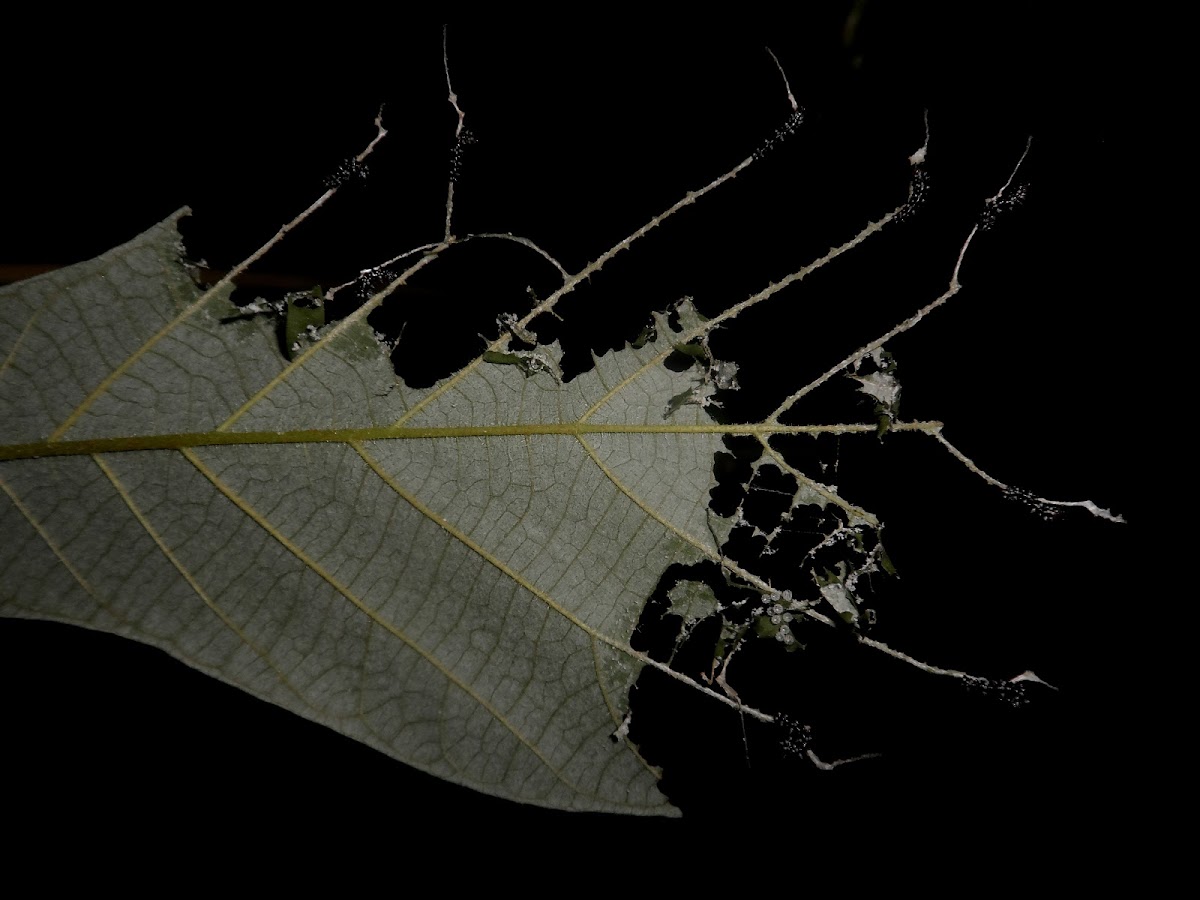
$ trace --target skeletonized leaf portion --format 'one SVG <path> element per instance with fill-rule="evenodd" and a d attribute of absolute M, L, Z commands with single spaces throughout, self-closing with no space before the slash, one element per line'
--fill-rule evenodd
<path fill-rule="evenodd" d="M 642 658 L 627 646 L 639 613 L 667 564 L 715 557 L 728 527 L 707 508 L 719 435 L 681 432 L 623 433 L 619 426 L 708 423 L 701 405 L 686 405 L 663 418 L 668 399 L 694 388 L 694 375 L 662 366 L 674 338 L 699 320 L 689 306 L 678 310 L 678 330 L 660 316 L 654 340 L 599 358 L 595 369 L 564 385 L 553 372 L 478 361 L 433 388 L 416 390 L 398 381 L 365 321 L 344 321 L 289 364 L 267 322 L 239 317 L 223 292 L 200 295 L 181 262 L 175 217 L 96 260 L 0 291 L 0 409 L 8 458 L 0 463 L 0 613 L 72 623 L 149 643 L 206 672 L 434 774 L 498 796 L 559 808 L 672 814 L 653 772 L 627 743 L 615 741 Z M 386 439 L 330 435 L 329 429 L 398 426 Z M 217 443 L 230 434 L 273 435 L 273 442 Z M 562 428 L 583 419 L 594 427 L 586 434 Z M 152 437 L 183 436 L 164 450 Z M 120 453 L 102 441 L 129 437 Z M 536 348 L 557 364 L 557 346 Z M 12 447 L 37 444 L 41 458 Z"/>

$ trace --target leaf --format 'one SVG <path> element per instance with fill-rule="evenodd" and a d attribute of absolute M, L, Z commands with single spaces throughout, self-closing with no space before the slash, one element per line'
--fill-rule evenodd
<path fill-rule="evenodd" d="M 719 557 L 732 526 L 708 510 L 713 454 L 722 447 L 720 431 L 683 433 L 687 425 L 709 426 L 713 386 L 728 378 L 706 351 L 682 372 L 660 365 L 667 348 L 697 347 L 692 307 L 657 319 L 652 340 L 602 357 L 596 370 L 562 384 L 555 344 L 517 351 L 494 344 L 458 375 L 427 389 L 399 383 L 364 314 L 328 329 L 289 364 L 267 319 L 231 321 L 227 288 L 201 296 L 178 264 L 177 236 L 166 222 L 138 248 L 126 247 L 85 270 L 62 271 L 10 290 L 3 299 L 3 481 L 10 500 L 0 524 L 9 540 L 0 559 L 5 614 L 60 619 L 147 640 L 216 675 L 440 775 L 503 796 L 567 808 L 668 812 L 649 768 L 631 745 L 608 739 L 627 723 L 628 687 L 650 660 L 628 647 L 639 612 L 667 564 Z M 755 468 L 792 477 L 787 515 L 830 505 L 846 514 L 837 541 L 872 520 L 826 484 L 769 455 L 770 441 Z M 666 430 L 629 433 L 617 428 L 649 425 Z M 771 535 L 779 521 L 748 525 Z M 828 349 L 820 338 L 804 351 Z"/>
<path fill-rule="evenodd" d="M 691 377 L 658 364 L 676 334 L 699 323 L 688 304 L 678 309 L 678 330 L 659 316 L 656 340 L 606 356 L 567 388 L 552 374 L 481 362 L 423 392 L 399 383 L 362 316 L 289 366 L 273 348 L 273 334 L 262 321 L 226 321 L 233 309 L 224 290 L 201 295 L 178 260 L 177 216 L 93 261 L 4 290 L 7 457 L 50 437 L 38 452 L 63 455 L 5 462 L 5 535 L 6 613 L 73 622 L 147 641 L 230 683 L 328 725 L 434 774 L 501 796 L 565 808 L 659 813 L 665 806 L 652 771 L 626 744 L 610 742 L 643 659 L 627 645 L 642 605 L 665 565 L 719 554 L 707 498 L 719 435 L 663 432 L 658 398 L 680 392 Z M 72 346 L 72 381 L 66 384 L 40 361 L 66 344 Z M 676 413 L 678 426 L 703 426 L 708 419 L 697 405 Z"/>

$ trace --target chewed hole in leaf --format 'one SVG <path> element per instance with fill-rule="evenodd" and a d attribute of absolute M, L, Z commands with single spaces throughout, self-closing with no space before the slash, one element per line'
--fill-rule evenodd
<path fill-rule="evenodd" d="M 750 596 L 745 592 L 732 591 L 717 566 L 710 562 L 689 565 L 673 565 L 666 569 L 640 615 L 631 643 L 634 649 L 646 652 L 656 659 L 672 662 L 675 667 L 690 665 L 690 670 L 698 673 L 710 671 L 720 625 L 719 611 L 722 607 L 743 605 Z M 685 643 L 692 647 L 685 656 L 678 656 Z"/>
<path fill-rule="evenodd" d="M 724 446 L 731 452 L 721 451 L 714 456 L 713 473 L 717 483 L 710 492 L 710 506 L 714 513 L 726 519 L 733 519 L 745 495 L 745 485 L 752 475 L 752 463 L 760 457 L 762 446 L 754 439 L 725 437 Z"/>
<path fill-rule="evenodd" d="M 794 477 L 772 465 L 764 464 L 754 469 L 751 480 L 745 486 L 746 497 L 741 509 L 744 521 L 754 527 L 768 526 L 773 527 L 789 516 L 798 483 Z"/>

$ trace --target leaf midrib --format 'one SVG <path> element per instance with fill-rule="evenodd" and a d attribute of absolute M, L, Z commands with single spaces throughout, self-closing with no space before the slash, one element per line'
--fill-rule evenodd
<path fill-rule="evenodd" d="M 746 435 L 873 433 L 878 428 L 873 424 L 786 425 L 772 422 L 737 424 L 643 424 L 576 422 L 563 423 L 535 423 L 510 425 L 456 426 L 380 426 L 357 428 L 230 432 L 216 431 L 112 437 L 67 441 L 54 440 L 0 445 L 0 461 L 62 456 L 82 456 L 105 453 L 153 450 L 177 450 L 228 445 L 247 445 L 368 442 L 382 440 L 425 440 L 512 436 L 542 436 L 565 435 L 579 437 L 598 434 L 701 434 Z M 941 427 L 940 421 L 894 423 L 890 430 L 931 432 Z"/>

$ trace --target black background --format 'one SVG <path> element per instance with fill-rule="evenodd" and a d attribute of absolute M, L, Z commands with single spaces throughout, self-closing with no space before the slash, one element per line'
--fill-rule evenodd
<path fill-rule="evenodd" d="M 452 78 L 474 135 L 457 190 L 456 232 L 510 231 L 530 237 L 574 270 L 676 200 L 749 156 L 790 113 L 770 44 L 807 116 L 800 129 L 756 166 L 616 260 L 558 309 L 568 324 L 538 323 L 540 334 L 562 338 L 572 366 L 637 334 L 647 314 L 689 294 L 711 314 L 790 272 L 904 200 L 910 154 L 923 141 L 922 110 L 931 113 L 930 199 L 917 218 L 748 315 L 719 340 L 721 351 L 744 362 L 739 418 L 761 417 L 776 401 L 941 292 L 981 203 L 1002 184 L 1031 134 L 1035 144 L 1019 180 L 1029 184 L 1027 201 L 976 243 L 962 271 L 963 292 L 916 331 L 896 341 L 906 417 L 945 420 L 947 437 L 999 478 L 1051 497 L 1088 498 L 1132 516 L 1145 453 L 1124 424 L 1136 416 L 1130 384 L 1148 327 L 1135 302 L 1125 105 L 1133 40 L 1122 21 L 1036 14 L 1015 3 L 965 16 L 918 4 L 868 4 L 848 31 L 849 4 L 832 3 L 761 29 L 461 24 L 450 28 Z M 740 727 L 720 714 L 699 727 L 677 703 L 662 761 L 684 822 L 554 813 L 490 799 L 438 781 L 191 671 L 151 648 L 42 623 L 0 622 L 8 814 L 32 835 L 69 833 L 100 846 L 190 846 L 215 815 L 226 850 L 264 844 L 328 855 L 493 846 L 513 838 L 649 842 L 728 829 L 740 813 L 788 810 L 790 836 L 809 835 L 838 858 L 853 859 L 871 844 L 913 843 L 930 849 L 969 830 L 987 847 L 1028 831 L 1026 847 L 1068 831 L 1105 847 L 1116 811 L 1137 791 L 1119 761 L 1139 751 L 1123 664 L 1139 640 L 1126 615 L 1134 586 L 1133 526 L 1110 525 L 1078 512 L 1044 523 L 963 470 L 928 438 L 896 436 L 840 445 L 842 486 L 882 518 L 901 579 L 891 587 L 879 636 L 921 658 L 1003 680 L 1029 667 L 1063 689 L 1019 710 L 931 685 L 861 654 L 814 664 L 781 689 L 820 695 L 821 721 L 866 749 L 887 746 L 889 758 L 822 776 L 773 764 L 767 737 L 745 771 Z M 0 264 L 66 264 L 104 251 L 189 204 L 188 247 L 218 269 L 238 262 L 320 192 L 323 179 L 369 141 L 380 102 L 390 134 L 370 162 L 370 180 L 348 188 L 255 268 L 261 273 L 338 281 L 403 249 L 441 237 L 453 114 L 445 98 L 440 26 L 296 25 L 295 35 L 234 33 L 213 22 L 145 41 L 110 23 L 6 58 L 5 196 Z M 496 313 L 527 309 L 526 285 L 548 293 L 555 274 L 516 246 L 477 244 L 414 285 L 397 362 L 406 377 L 429 380 L 457 369 L 494 332 Z M 808 420 L 863 414 L 814 397 Z M 137 824 L 111 828 L 115 811 Z"/>

